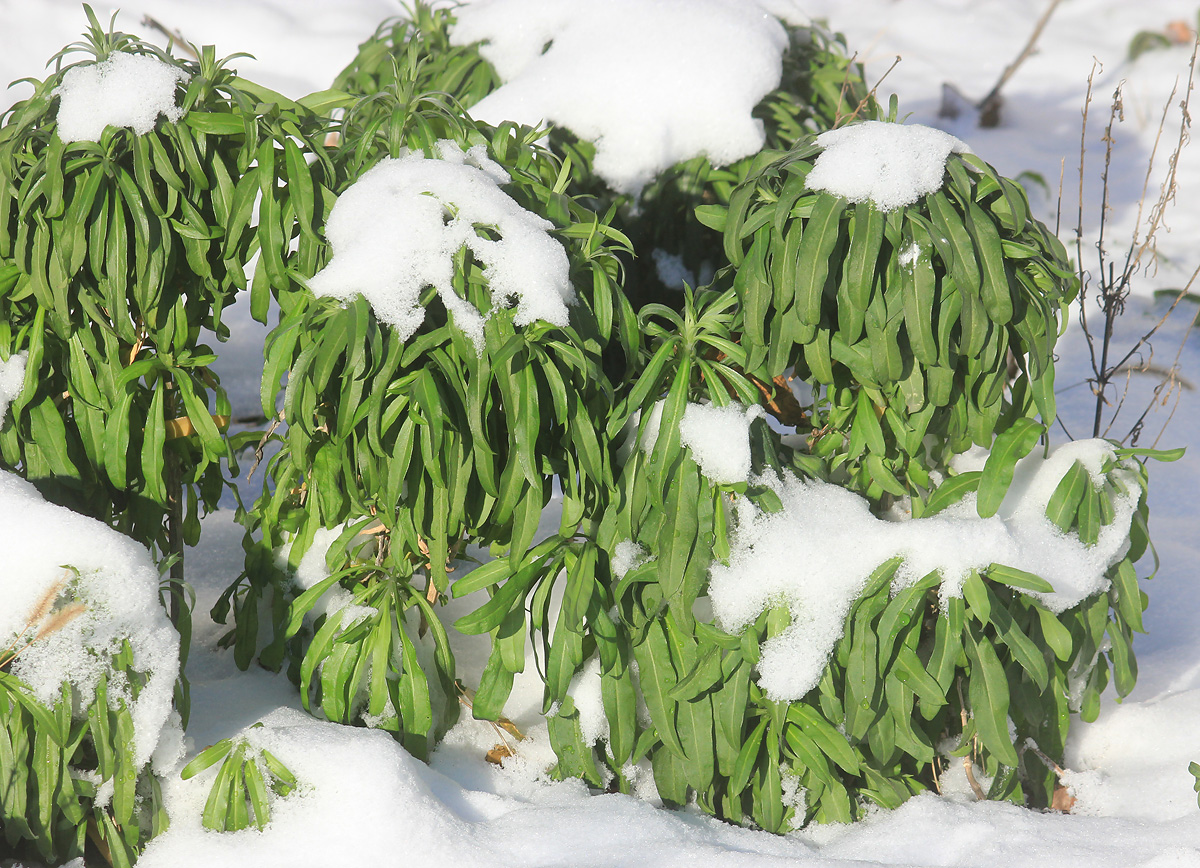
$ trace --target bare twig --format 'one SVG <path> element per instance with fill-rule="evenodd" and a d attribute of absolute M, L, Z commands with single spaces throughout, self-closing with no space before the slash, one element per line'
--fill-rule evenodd
<path fill-rule="evenodd" d="M 188 40 L 186 40 L 178 30 L 172 30 L 150 15 L 144 15 L 142 19 L 142 25 L 158 31 L 168 38 L 168 52 L 176 44 L 183 52 L 195 60 L 199 60 L 199 57 Z"/>
<path fill-rule="evenodd" d="M 896 67 L 902 60 L 901 56 L 897 55 L 892 63 L 889 67 L 880 77 L 865 97 L 861 100 L 852 113 L 843 117 L 840 113 L 840 104 L 837 115 L 835 116 L 834 129 L 855 119 L 871 100 L 875 98 L 876 93 L 879 87 L 887 77 Z"/>
<path fill-rule="evenodd" d="M 1190 142 L 1190 105 L 1200 40 L 1194 45 L 1185 92 L 1179 106 L 1181 117 L 1179 131 L 1159 193 L 1146 213 L 1151 178 L 1169 113 L 1179 89 L 1178 81 L 1165 105 L 1146 169 L 1132 237 L 1118 271 L 1105 245 L 1109 207 L 1109 175 L 1115 142 L 1114 126 L 1124 118 L 1121 84 L 1114 92 L 1109 121 L 1103 138 L 1105 149 L 1099 229 L 1095 244 L 1097 260 L 1095 299 L 1103 319 L 1102 331 L 1095 334 L 1088 319 L 1088 291 L 1092 286 L 1089 274 L 1084 271 L 1082 241 L 1083 186 L 1087 120 L 1096 66 L 1089 78 L 1081 133 L 1079 210 L 1076 231 L 1076 249 L 1080 283 L 1080 319 L 1089 348 L 1092 376 L 1088 379 L 1095 397 L 1093 437 L 1108 436 L 1128 399 L 1132 361 L 1147 350 L 1153 355 L 1151 341 L 1185 297 L 1200 274 L 1199 267 L 1162 317 L 1114 362 L 1112 347 L 1116 320 L 1122 314 L 1136 276 L 1155 262 L 1157 234 L 1166 227 L 1165 215 L 1177 192 L 1177 163 L 1183 149 Z M 1142 413 L 1122 441 L 1139 436 L 1150 408 L 1160 400 L 1165 401 L 1179 384 L 1177 366 L 1165 370 L 1147 411 Z M 1127 382 L 1105 426 L 1104 419 L 1114 378 L 1124 372 Z M 1149 358 L 1137 367 L 1148 370 Z"/>
<path fill-rule="evenodd" d="M 999 124 L 1001 107 L 1003 102 L 1000 92 L 1024 61 L 1033 54 L 1037 42 L 1050 18 L 1062 0 L 1052 0 L 1039 19 L 1029 39 L 1016 59 L 1007 66 L 992 89 L 977 106 L 980 113 L 980 127 L 991 128 Z"/>

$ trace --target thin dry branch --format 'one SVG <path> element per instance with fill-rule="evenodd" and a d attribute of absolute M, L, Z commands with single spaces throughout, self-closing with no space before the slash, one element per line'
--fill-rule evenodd
<path fill-rule="evenodd" d="M 178 30 L 172 30 L 148 14 L 142 17 L 142 25 L 158 31 L 168 39 L 168 52 L 174 45 L 178 45 L 180 50 L 195 60 L 199 60 L 199 57 L 189 41 L 185 39 Z"/>
<path fill-rule="evenodd" d="M 855 119 L 871 100 L 875 98 L 878 88 L 902 60 L 901 56 L 897 55 L 891 65 L 880 77 L 866 95 L 858 104 L 852 113 L 843 117 L 840 113 L 840 99 L 838 112 L 835 116 L 834 129 Z"/>
<path fill-rule="evenodd" d="M 1035 47 L 1045 27 L 1061 0 L 1052 0 L 1039 19 L 1029 39 L 1016 59 L 1005 68 L 995 85 L 977 106 L 980 113 L 979 127 L 988 128 L 996 127 L 999 123 L 1003 100 L 1000 92 L 1024 61 L 1034 53 Z"/>

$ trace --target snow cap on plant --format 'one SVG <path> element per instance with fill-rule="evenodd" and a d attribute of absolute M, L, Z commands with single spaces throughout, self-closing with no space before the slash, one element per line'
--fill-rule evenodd
<path fill-rule="evenodd" d="M 368 299 L 376 316 L 394 328 L 400 340 L 408 340 L 426 318 L 419 301 L 423 290 L 430 286 L 480 353 L 483 349 L 486 312 L 478 311 L 454 293 L 455 256 L 465 247 L 482 265 L 492 304 L 498 308 L 516 302 L 515 325 L 525 326 L 539 319 L 564 328 L 568 323 L 567 302 L 574 302 L 566 251 L 548 232 L 554 224 L 521 207 L 501 189 L 513 179 L 489 157 L 481 143 L 464 152 L 453 140 L 438 141 L 438 159 L 426 159 L 421 152 L 379 162 L 339 196 L 325 228 L 334 254 L 329 263 L 307 282 L 316 295 L 344 299 L 356 291 Z"/>

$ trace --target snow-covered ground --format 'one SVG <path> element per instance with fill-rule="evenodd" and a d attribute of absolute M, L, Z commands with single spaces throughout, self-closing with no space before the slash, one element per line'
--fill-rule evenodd
<path fill-rule="evenodd" d="M 1073 815 L 1035 813 L 1007 805 L 928 795 L 849 827 L 814 827 L 782 838 L 729 826 L 692 811 L 667 812 L 623 795 L 591 795 L 580 782 L 548 783 L 539 774 L 553 758 L 539 718 L 540 685 L 520 681 L 506 712 L 530 738 L 502 770 L 482 758 L 502 738 L 489 725 L 467 720 L 453 730 L 427 766 L 411 758 L 384 733 L 319 723 L 299 713 L 297 695 L 286 679 L 255 669 L 242 674 L 214 644 L 223 629 L 206 621 L 207 607 L 241 568 L 240 532 L 227 510 L 208 517 L 200 547 L 188 554 L 188 575 L 197 588 L 196 628 L 188 670 L 192 685 L 191 747 L 197 750 L 266 717 L 258 738 L 311 787 L 279 803 L 269 829 L 221 836 L 198 828 L 206 787 L 180 783 L 168 790 L 175 825 L 147 849 L 140 866 L 211 866 L 632 865 L 993 866 L 1200 867 L 1200 816 L 1187 767 L 1200 753 L 1200 600 L 1193 583 L 1200 557 L 1196 492 L 1200 490 L 1200 452 L 1194 448 L 1182 461 L 1151 467 L 1151 530 L 1163 564 L 1148 590 L 1147 635 L 1137 637 L 1139 684 L 1122 705 L 1109 698 L 1097 723 L 1076 727 L 1067 756 L 1078 800 Z M 1173 19 L 1196 24 L 1197 4 L 1188 0 L 1063 0 L 1030 57 L 1006 85 L 1002 126 L 982 131 L 968 112 L 949 123 L 936 118 L 945 82 L 978 101 L 1020 51 L 1048 0 L 799 0 L 798 7 L 844 33 L 874 82 L 900 54 L 880 93 L 896 92 L 909 121 L 944 127 L 1009 176 L 1032 170 L 1045 178 L 1053 192 L 1035 203 L 1052 226 L 1061 175 L 1064 241 L 1070 240 L 1079 207 L 1080 118 L 1089 74 L 1094 74 L 1082 207 L 1085 255 L 1091 260 L 1100 214 L 1101 136 L 1113 90 L 1123 81 L 1124 122 L 1117 125 L 1109 185 L 1108 231 L 1116 253 L 1138 223 L 1141 193 L 1164 105 L 1183 98 L 1191 48 L 1177 47 L 1126 61 L 1127 45 L 1138 30 L 1163 31 Z M 258 60 L 237 62 L 243 74 L 294 97 L 325 88 L 379 22 L 400 5 L 382 0 L 144 0 L 124 4 L 117 26 L 157 38 L 141 18 L 146 13 L 196 43 L 216 43 L 219 55 L 248 50 Z M 1183 286 L 1200 261 L 1200 146 L 1191 146 L 1177 165 L 1178 196 L 1168 214 L 1155 271 L 1143 274 L 1118 332 L 1118 347 L 1145 332 L 1165 309 L 1153 290 Z M 40 76 L 47 57 L 78 36 L 86 21 L 76 0 L 0 0 L 0 79 Z M 1187 301 L 1154 344 L 1153 364 L 1169 368 L 1179 351 L 1180 381 L 1167 406 L 1150 417 L 1141 445 L 1150 445 L 1173 410 L 1159 446 L 1200 445 L 1200 339 L 1179 344 L 1197 305 Z M 240 310 L 219 368 L 238 415 L 254 413 L 259 389 L 255 372 L 263 331 Z M 1059 398 L 1065 424 L 1075 435 L 1090 434 L 1087 347 L 1075 323 L 1060 345 Z M 1178 131 L 1178 111 L 1170 110 L 1149 186 L 1156 194 Z M 487 639 L 465 637 L 457 650 L 462 672 L 479 671 Z M 1136 373 L 1129 402 L 1130 425 L 1158 379 Z M 103 21 L 113 8 L 94 4 Z"/>

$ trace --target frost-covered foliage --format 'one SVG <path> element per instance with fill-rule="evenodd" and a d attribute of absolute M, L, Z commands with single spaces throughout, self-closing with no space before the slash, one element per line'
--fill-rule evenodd
<path fill-rule="evenodd" d="M 161 777 L 171 772 L 183 755 L 183 731 L 171 700 L 179 667 L 179 637 L 168 621 L 158 600 L 158 572 L 144 547 L 93 520 L 45 502 L 32 485 L 9 473 L 0 472 L 0 545 L 6 556 L 0 575 L 0 797 L 0 825 L 8 850 L 59 862 L 82 854 L 89 823 L 114 855 L 114 864 L 129 864 L 146 839 L 166 826 L 166 816 L 159 789 Z"/>

